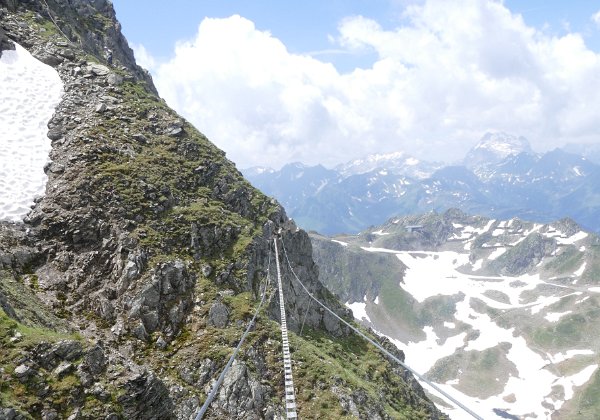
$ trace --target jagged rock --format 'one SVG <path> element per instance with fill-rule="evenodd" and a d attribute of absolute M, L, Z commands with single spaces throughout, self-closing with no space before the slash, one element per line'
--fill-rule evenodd
<path fill-rule="evenodd" d="M 198 370 L 198 379 L 197 381 L 198 387 L 203 387 L 210 379 L 214 372 L 216 368 L 216 363 L 212 360 L 207 358 L 203 360 Z"/>
<path fill-rule="evenodd" d="M 108 362 L 105 356 L 104 350 L 100 345 L 96 345 L 85 354 L 84 361 L 82 365 L 85 369 L 89 371 L 92 375 L 98 375 L 103 372 L 106 367 Z"/>
<path fill-rule="evenodd" d="M 14 50 L 15 46 L 13 42 L 8 38 L 5 32 L 1 27 L 0 30 L 0 57 L 2 57 L 2 52 L 8 50 Z"/>
<path fill-rule="evenodd" d="M 94 377 L 86 370 L 84 366 L 80 365 L 77 370 L 77 375 L 81 384 L 83 387 L 87 387 L 91 386 L 94 382 Z"/>
<path fill-rule="evenodd" d="M 49 138 L 54 141 L 60 139 L 64 136 L 64 132 L 62 127 L 58 126 L 54 127 L 51 127 L 48 132 L 47 134 L 48 138 Z"/>
<path fill-rule="evenodd" d="M 62 63 L 64 59 L 60 56 L 52 53 L 48 51 L 42 51 L 42 52 L 34 54 L 35 58 L 36 58 L 41 61 L 41 62 L 50 66 L 56 66 Z"/>
<path fill-rule="evenodd" d="M 51 409 L 52 410 L 46 410 L 42 412 L 42 417 L 41 415 L 42 420 L 55 420 L 59 418 L 59 416 L 57 412 L 55 410 Z"/>
<path fill-rule="evenodd" d="M 133 301 L 128 315 L 132 318 L 141 319 L 144 331 L 139 330 L 139 324 L 136 328 L 138 338 L 160 329 L 168 336 L 172 336 L 179 330 L 186 313 L 192 306 L 192 296 L 190 292 L 195 282 L 195 278 L 191 276 L 183 262 L 179 261 L 164 263 L 156 270 L 149 283 Z"/>
<path fill-rule="evenodd" d="M 135 140 L 142 144 L 147 144 L 149 141 L 147 137 L 141 133 L 136 133 L 131 136 L 135 139 Z"/>
<path fill-rule="evenodd" d="M 265 392 L 264 388 L 256 379 L 251 378 L 245 363 L 235 360 L 225 377 L 219 391 L 216 403 L 221 410 L 239 418 L 256 419 L 261 418 L 255 413 L 261 413 L 265 402 Z"/>
<path fill-rule="evenodd" d="M 343 389 L 338 386 L 331 387 L 331 392 L 339 398 L 340 404 L 345 411 L 349 413 L 356 418 L 360 418 L 360 414 L 356 403 L 353 398 L 349 394 L 349 392 Z M 372 415 L 377 413 L 369 413 Z"/>
<path fill-rule="evenodd" d="M 519 275 L 524 273 L 538 264 L 546 256 L 550 255 L 555 252 L 557 245 L 555 240 L 545 237 L 538 233 L 533 233 L 526 237 L 523 241 L 502 255 L 496 260 L 492 262 L 491 266 L 501 274 L 506 275 Z"/>
<path fill-rule="evenodd" d="M 195 417 L 200 408 L 200 400 L 196 397 L 189 397 L 191 398 L 186 398 L 178 404 L 176 411 L 176 415 L 178 419 L 191 419 Z"/>
<path fill-rule="evenodd" d="M 19 381 L 23 383 L 28 381 L 28 379 L 36 372 L 31 368 L 23 364 L 22 364 L 18 366 L 17 366 L 14 371 L 14 375 Z"/>
<path fill-rule="evenodd" d="M 63 340 L 55 344 L 52 348 L 52 350 L 60 359 L 68 361 L 73 361 L 78 359 L 82 356 L 83 352 L 83 348 L 80 342 L 75 340 Z"/>
<path fill-rule="evenodd" d="M 208 319 L 207 324 L 219 328 L 224 328 L 227 326 L 229 318 L 229 310 L 227 306 L 221 302 L 217 302 L 212 305 L 209 311 Z"/>
<path fill-rule="evenodd" d="M 88 62 L 87 66 L 88 72 L 89 72 L 97 76 L 106 76 L 110 73 L 110 69 L 107 67 L 98 63 Z"/>
<path fill-rule="evenodd" d="M 201 272 L 204 277 L 209 277 L 212 273 L 213 271 L 212 267 L 208 264 L 204 264 L 201 269 Z"/>
<path fill-rule="evenodd" d="M 102 385 L 97 383 L 91 389 L 87 390 L 86 389 L 86 394 L 91 395 L 98 399 L 98 400 L 106 402 L 110 399 L 111 395 Z"/>
<path fill-rule="evenodd" d="M 58 377 L 60 378 L 74 371 L 74 367 L 71 363 L 65 362 L 63 362 L 55 369 L 53 373 Z"/>
<path fill-rule="evenodd" d="M 26 418 L 23 416 L 14 409 L 12 408 L 0 408 L 0 420 L 22 420 Z"/>
<path fill-rule="evenodd" d="M 69 60 L 74 60 L 76 57 L 75 53 L 72 49 L 68 48 L 66 48 L 58 51 L 59 54 L 63 57 Z"/>
<path fill-rule="evenodd" d="M 20 320 L 19 319 L 16 313 L 13 308 L 10 304 L 7 299 L 3 294 L 1 290 L 0 291 L 0 308 L 5 312 L 7 316 L 16 320 Z"/>
<path fill-rule="evenodd" d="M 138 418 L 173 419 L 174 406 L 173 402 L 169 396 L 169 392 L 164 383 L 157 378 L 153 374 L 143 373 L 133 377 L 125 383 L 124 388 L 126 392 L 120 397 L 118 401 L 123 406 L 123 416 L 126 418 Z"/>
<path fill-rule="evenodd" d="M 119 75 L 114 73 L 110 73 L 107 78 L 108 84 L 111 86 L 120 86 L 123 82 L 124 81 L 123 77 Z"/>
<path fill-rule="evenodd" d="M 155 343 L 155 346 L 160 349 L 163 350 L 168 346 L 168 343 L 164 340 L 162 336 L 159 336 Z"/>

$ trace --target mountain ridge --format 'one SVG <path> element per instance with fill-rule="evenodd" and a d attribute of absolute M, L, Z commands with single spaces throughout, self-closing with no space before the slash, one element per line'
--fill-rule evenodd
<path fill-rule="evenodd" d="M 304 184 L 301 195 L 296 192 L 299 181 L 291 175 L 283 183 L 277 172 L 265 172 L 257 177 L 248 172 L 247 177 L 253 184 L 277 198 L 289 209 L 290 215 L 305 229 L 318 231 L 325 234 L 356 233 L 372 225 L 376 225 L 397 214 L 411 214 L 433 210 L 442 212 L 455 206 L 466 212 L 501 218 L 519 217 L 545 222 L 567 216 L 572 217 L 592 231 L 600 231 L 600 208 L 597 204 L 600 191 L 594 180 L 600 166 L 582 156 L 557 149 L 541 154 L 534 153 L 525 138 L 499 133 L 488 133 L 471 150 L 462 164 L 440 166 L 423 162 L 418 163 L 430 170 L 425 177 L 414 176 L 404 167 L 396 165 L 385 159 L 380 159 L 381 166 L 370 165 L 378 159 L 371 160 L 368 172 L 344 173 L 334 169 L 329 171 L 326 176 L 308 166 L 302 168 L 302 175 L 313 178 L 313 186 Z M 501 151 L 490 155 L 488 149 Z M 294 171 L 292 167 L 286 167 L 286 171 Z M 408 155 L 398 153 L 401 159 Z M 578 197 L 571 202 L 568 197 Z"/>

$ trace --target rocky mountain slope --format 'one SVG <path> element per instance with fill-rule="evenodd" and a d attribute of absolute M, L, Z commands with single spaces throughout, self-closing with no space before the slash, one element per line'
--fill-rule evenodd
<path fill-rule="evenodd" d="M 445 212 L 393 218 L 383 225 L 371 228 L 356 235 L 345 235 L 332 238 L 311 234 L 315 260 L 322 268 L 319 279 L 352 309 L 355 317 L 385 336 L 406 352 L 407 363 L 473 408 L 484 418 L 533 419 L 595 419 L 600 417 L 600 340 L 596 330 L 600 317 L 600 237 L 583 230 L 569 218 L 543 225 L 517 219 L 499 220 L 467 215 L 456 209 Z M 459 410 L 447 409 L 452 418 L 462 418 Z"/>
<path fill-rule="evenodd" d="M 459 208 L 468 213 L 504 219 L 516 217 L 545 223 L 568 216 L 592 231 L 600 231 L 600 185 L 597 181 L 600 174 L 600 166 L 581 156 L 558 149 L 542 154 L 534 153 L 526 139 L 503 133 L 487 133 L 473 148 L 461 164 L 446 166 L 418 161 L 403 154 L 370 157 L 343 165 L 335 170 L 294 164 L 286 166 L 279 171 L 248 172 L 247 176 L 252 183 L 281 201 L 301 227 L 326 234 L 357 233 L 372 225 L 377 225 L 396 215 L 424 213 L 432 210 L 442 212 L 450 208 Z"/>
<path fill-rule="evenodd" d="M 233 350 L 252 315 L 267 276 L 273 235 L 278 232 L 286 246 L 292 268 L 312 292 L 343 316 L 349 316 L 345 308 L 320 284 L 309 238 L 290 221 L 280 205 L 251 186 L 216 147 L 159 99 L 148 73 L 137 66 L 108 0 L 0 0 L 0 46 L 10 48 L 16 43 L 59 73 L 65 92 L 48 126 L 52 149 L 45 170 L 48 178 L 45 196 L 39 197 L 23 223 L 0 222 L 0 419 L 55 418 L 82 419 L 192 419 Z M 315 307 L 286 270 L 283 287 L 285 295 L 299 415 L 306 418 L 443 418 L 412 377 L 354 336 L 334 318 Z M 279 305 L 270 288 L 268 303 L 208 413 L 209 418 L 282 418 L 284 411 L 283 367 L 279 326 Z"/>

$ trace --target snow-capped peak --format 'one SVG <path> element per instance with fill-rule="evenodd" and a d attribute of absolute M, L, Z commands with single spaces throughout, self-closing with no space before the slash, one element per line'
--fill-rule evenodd
<path fill-rule="evenodd" d="M 247 169 L 242 169 L 242 173 L 246 176 L 255 176 L 263 174 L 271 174 L 275 172 L 274 168 L 258 166 L 253 166 L 255 167 L 245 168 Z"/>
<path fill-rule="evenodd" d="M 502 132 L 487 132 L 481 139 L 469 152 L 465 159 L 465 164 L 470 167 L 473 167 L 492 163 L 496 163 L 512 155 L 517 155 L 521 153 L 533 153 L 528 141 L 525 137 L 509 134 Z"/>
<path fill-rule="evenodd" d="M 384 169 L 397 174 L 404 174 L 421 179 L 429 176 L 440 166 L 434 163 L 423 162 L 416 158 L 402 151 L 383 154 L 373 154 L 340 165 L 335 169 L 345 177 L 367 173 L 379 169 Z"/>
<path fill-rule="evenodd" d="M 527 152 L 531 150 L 530 146 L 526 138 L 522 136 L 517 136 L 501 132 L 496 132 L 494 133 L 486 133 L 475 147 L 474 149 L 482 149 L 492 151 L 503 157 L 523 152 Z"/>

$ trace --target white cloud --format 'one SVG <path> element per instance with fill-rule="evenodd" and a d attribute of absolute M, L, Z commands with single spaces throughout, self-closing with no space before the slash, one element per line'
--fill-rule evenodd
<path fill-rule="evenodd" d="M 599 10 L 591 16 L 592 21 L 597 25 L 600 27 L 600 10 Z"/>
<path fill-rule="evenodd" d="M 134 52 L 134 55 L 136 59 L 137 64 L 145 69 L 151 71 L 155 69 L 156 63 L 155 59 L 151 55 L 142 44 L 130 44 L 130 46 Z"/>
<path fill-rule="evenodd" d="M 153 73 L 157 87 L 167 102 L 190 120 L 242 167 L 259 164 L 277 167 L 289 161 L 334 164 L 367 153 L 402 150 L 426 159 L 451 160 L 461 158 L 486 130 L 500 130 L 526 135 L 537 149 L 551 148 L 566 142 L 596 140 L 600 127 L 600 57 L 587 48 L 580 34 L 551 37 L 526 25 L 519 15 L 514 15 L 500 2 L 480 0 L 429 0 L 423 4 L 408 6 L 405 11 L 405 25 L 392 30 L 385 30 L 377 22 L 360 16 L 345 19 L 340 24 L 337 45 L 350 51 L 370 49 L 378 54 L 372 67 L 341 74 L 331 65 L 309 56 L 291 54 L 280 41 L 267 32 L 257 30 L 252 22 L 239 16 L 202 20 L 195 39 L 177 44 L 174 59 L 155 67 Z"/>

